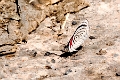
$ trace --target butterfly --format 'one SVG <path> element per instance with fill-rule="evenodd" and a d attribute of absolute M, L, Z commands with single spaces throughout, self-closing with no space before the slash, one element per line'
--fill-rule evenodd
<path fill-rule="evenodd" d="M 71 38 L 70 39 L 68 44 L 68 48 L 69 52 L 72 52 L 77 51 L 77 47 L 78 49 L 81 45 L 81 43 L 82 45 L 87 38 L 88 38 L 89 32 L 88 20 L 83 20 L 80 25 L 79 27 L 78 25 L 78 27 Z"/>

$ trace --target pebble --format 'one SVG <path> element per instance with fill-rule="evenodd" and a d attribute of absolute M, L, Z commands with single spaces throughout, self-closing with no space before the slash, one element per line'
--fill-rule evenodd
<path fill-rule="evenodd" d="M 71 72 L 73 71 L 70 69 L 69 69 L 65 71 L 64 75 L 67 75 Z"/>
<path fill-rule="evenodd" d="M 89 39 L 92 39 L 90 40 L 95 39 L 96 39 L 94 36 L 90 36 Z"/>
<path fill-rule="evenodd" d="M 105 55 L 107 53 L 106 49 L 100 49 L 98 53 L 95 54 L 99 55 Z"/>
<path fill-rule="evenodd" d="M 37 53 L 36 50 L 33 55 L 33 57 L 35 57 Z"/>
<path fill-rule="evenodd" d="M 10 66 L 7 64 L 5 64 L 5 66 Z"/>
<path fill-rule="evenodd" d="M 28 55 L 34 57 L 36 56 L 37 52 L 34 50 L 27 50 Z"/>
<path fill-rule="evenodd" d="M 53 63 L 55 63 L 55 60 L 53 59 L 50 61 Z"/>
<path fill-rule="evenodd" d="M 72 21 L 72 25 L 76 25 L 78 23 L 76 21 Z"/>
<path fill-rule="evenodd" d="M 52 69 L 51 66 L 45 66 L 46 69 Z"/>
<path fill-rule="evenodd" d="M 115 44 L 114 42 L 110 41 L 106 43 L 107 46 L 111 46 Z"/>
<path fill-rule="evenodd" d="M 44 55 L 44 56 L 48 56 L 52 54 L 50 52 L 46 52 Z"/>

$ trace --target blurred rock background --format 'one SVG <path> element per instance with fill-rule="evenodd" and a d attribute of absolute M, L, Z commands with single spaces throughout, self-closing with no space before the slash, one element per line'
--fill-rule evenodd
<path fill-rule="evenodd" d="M 17 45 L 15 44 L 20 44 L 23 42 L 27 42 L 29 37 L 27 37 L 33 35 L 35 36 L 31 38 L 34 38 L 36 36 L 42 37 L 40 39 L 39 37 L 41 43 L 38 43 L 39 46 L 40 44 L 42 48 L 43 45 L 43 40 L 45 43 L 45 37 L 47 41 L 48 40 L 52 37 L 56 38 L 58 37 L 57 34 L 61 34 L 61 30 L 60 26 L 64 23 L 65 19 L 65 15 L 68 13 L 77 12 L 81 9 L 85 7 L 89 6 L 88 3 L 86 3 L 81 0 L 73 0 L 75 1 L 69 0 L 18 0 L 1 0 L 0 3 L 0 9 L 1 13 L 0 24 L 1 25 L 0 30 L 0 44 L 1 48 L 0 49 L 1 55 L 6 54 L 12 53 L 16 52 L 17 48 Z M 45 48 L 47 49 L 48 45 L 47 47 L 43 47 L 45 50 Z M 59 48 L 59 44 L 56 43 Z M 54 43 L 55 43 L 55 41 L 51 41 Z M 36 39 L 35 41 L 32 42 L 36 42 Z M 46 45 L 49 43 L 45 44 Z"/>

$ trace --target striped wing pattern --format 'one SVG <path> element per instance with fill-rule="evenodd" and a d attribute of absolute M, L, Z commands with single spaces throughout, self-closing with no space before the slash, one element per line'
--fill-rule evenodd
<path fill-rule="evenodd" d="M 88 22 L 89 21 L 85 20 L 83 21 L 82 21 L 80 25 L 76 30 L 71 38 L 69 42 L 69 52 L 71 52 L 78 51 L 76 50 L 79 46 L 80 47 L 81 44 L 85 42 L 84 41 L 88 38 L 89 30 Z"/>

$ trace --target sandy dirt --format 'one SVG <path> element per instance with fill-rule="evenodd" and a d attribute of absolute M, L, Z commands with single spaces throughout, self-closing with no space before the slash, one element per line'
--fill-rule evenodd
<path fill-rule="evenodd" d="M 61 23 L 54 22 L 55 18 L 54 16 L 50 17 L 48 17 L 42 22 L 40 24 L 38 28 L 28 36 L 27 41 L 27 43 L 25 43 L 17 44 L 18 48 L 17 47 L 17 52 L 14 54 L 0 57 L 0 79 L 3 80 L 120 80 L 120 27 L 120 1 L 118 0 L 96 0 L 98 1 L 92 0 L 88 0 L 90 7 L 88 7 L 76 13 L 70 13 L 66 22 L 64 29 L 60 31 L 60 27 Z M 63 53 L 59 50 L 63 49 L 61 47 L 67 43 L 82 19 L 82 18 L 86 18 L 89 22 L 90 31 L 90 35 L 91 37 L 86 40 L 82 46 L 83 46 L 81 50 L 71 56 L 65 57 L 59 57 Z M 72 25 L 73 20 L 74 21 L 78 22 L 77 23 L 76 25 Z M 55 26 L 53 27 L 51 29 L 51 26 Z"/>

